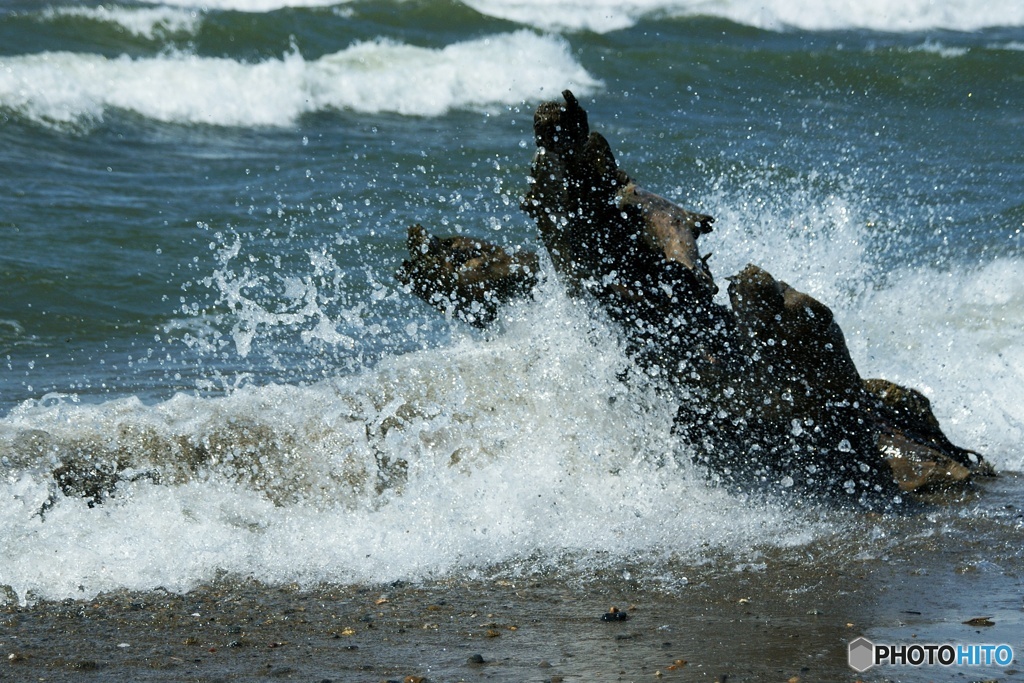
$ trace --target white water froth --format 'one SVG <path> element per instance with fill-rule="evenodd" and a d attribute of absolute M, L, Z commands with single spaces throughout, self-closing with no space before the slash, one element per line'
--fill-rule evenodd
<path fill-rule="evenodd" d="M 307 61 L 297 50 L 281 58 L 255 63 L 177 53 L 140 59 L 62 52 L 0 58 L 0 108 L 12 110 L 36 122 L 53 126 L 87 126 L 102 119 L 108 109 L 119 109 L 164 122 L 226 126 L 291 126 L 304 114 L 335 109 L 369 113 L 389 112 L 419 116 L 439 116 L 456 109 L 487 109 L 541 99 L 569 86 L 582 94 L 591 93 L 602 85 L 575 61 L 565 40 L 523 30 L 430 49 L 383 40 L 357 43 L 336 53 Z"/>
<path fill-rule="evenodd" d="M 514 563 L 526 572 L 564 567 L 591 570 L 624 560 L 654 563 L 680 557 L 700 562 L 709 551 L 742 554 L 763 543 L 782 546 L 804 543 L 833 528 L 816 516 L 748 502 L 707 487 L 692 470 L 671 431 L 672 404 L 642 388 L 629 391 L 617 377 L 626 362 L 612 335 L 557 293 L 506 319 L 506 331 L 487 341 L 470 336 L 449 347 L 390 358 L 375 369 L 309 386 L 246 388 L 222 398 L 178 397 L 151 407 L 129 398 L 99 405 L 27 404 L 0 421 L 0 447 L 7 455 L 0 487 L 0 586 L 9 586 L 17 600 L 90 596 L 116 588 L 186 590 L 225 572 L 269 582 L 387 582 L 484 571 L 498 563 Z M 85 454 L 96 460 L 119 457 L 137 474 L 156 467 L 164 473 L 160 484 L 143 476 L 120 484 L 114 497 L 90 509 L 82 498 L 57 494 L 55 505 L 39 514 L 54 488 L 48 474 L 54 463 Z"/>
<path fill-rule="evenodd" d="M 628 28 L 644 18 L 706 16 L 725 18 L 738 23 L 775 31 L 793 28 L 808 30 L 830 30 L 858 28 L 892 32 L 920 31 L 938 28 L 970 32 L 988 26 L 1024 26 L 1024 4 L 1016 0 L 995 0 L 981 4 L 970 0 L 909 0 L 895 4 L 887 0 L 554 0 L 465 0 L 465 4 L 485 14 L 549 30 L 586 30 L 601 33 Z"/>
<path fill-rule="evenodd" d="M 738 272 L 748 263 L 759 264 L 780 280 L 819 299 L 833 310 L 862 377 L 888 379 L 924 392 L 944 430 L 955 444 L 978 451 L 999 470 L 1024 471 L 1024 292 L 1024 260 L 1008 257 L 945 269 L 908 266 L 880 273 L 871 264 L 881 240 L 872 231 L 873 216 L 852 186 L 823 191 L 816 173 L 776 182 L 748 178 L 745 187 L 712 191 L 701 208 L 716 216 L 715 231 L 702 239 L 702 250 L 715 254 L 709 263 L 717 280 Z M 892 225 L 884 230 L 898 234 L 902 226 Z"/>
<path fill-rule="evenodd" d="M 80 7 L 76 6 L 50 7 L 42 12 L 42 19 L 51 21 L 63 17 L 82 18 L 98 22 L 114 24 L 137 36 L 149 39 L 161 38 L 175 34 L 195 34 L 202 22 L 202 14 L 197 10 L 184 10 L 168 7 L 144 8 L 131 8 L 101 5 L 94 7 Z"/>
<path fill-rule="evenodd" d="M 765 545 L 798 545 L 842 531 L 845 517 L 751 502 L 708 487 L 689 463 L 685 447 L 671 433 L 674 405 L 648 386 L 626 386 L 619 377 L 629 365 L 614 335 L 548 281 L 537 300 L 511 309 L 491 338 L 466 335 L 447 347 L 387 358 L 374 368 L 311 385 L 244 387 L 220 398 L 177 397 L 151 407 L 131 398 L 90 406 L 53 398 L 24 404 L 0 422 L 0 581 L 17 600 L 82 597 L 120 588 L 183 591 L 227 573 L 274 583 L 367 583 L 474 574 L 507 562 L 525 571 L 601 569 L 622 560 L 703 562 L 709 555 L 741 558 Z M 1007 256 L 964 270 L 896 269 L 882 281 L 864 278 L 871 232 L 860 201 L 845 190 L 823 195 L 814 182 L 796 178 L 785 192 L 765 193 L 744 183 L 739 195 L 709 193 L 707 207 L 719 220 L 703 247 L 718 254 L 711 264 L 719 280 L 751 260 L 832 306 L 862 373 L 916 386 L 932 399 L 939 420 L 956 443 L 981 451 L 999 470 L 1024 470 L 1024 338 L 1024 262 Z M 125 472 L 112 497 L 91 509 L 81 496 L 62 494 L 50 474 L 67 461 L 101 468 L 114 460 Z"/>
<path fill-rule="evenodd" d="M 1016 0 L 994 0 L 980 5 L 972 0 L 910 0 L 896 4 L 883 0 L 464 0 L 463 4 L 485 15 L 549 31 L 587 31 L 603 33 L 630 28 L 643 19 L 702 16 L 723 18 L 742 24 L 775 31 L 791 29 L 816 30 L 867 29 L 888 32 L 910 32 L 937 29 L 972 31 L 988 27 L 1024 25 L 1024 5 Z M 343 0 L 144 0 L 160 7 L 159 12 L 186 11 L 191 16 L 212 11 L 232 11 L 262 13 L 291 8 L 339 7 L 351 4 Z M 60 9 L 60 13 L 75 12 L 100 20 L 115 21 L 136 32 L 135 27 L 145 27 L 146 16 L 115 7 Z M 174 20 L 154 18 L 155 26 Z"/>
<path fill-rule="evenodd" d="M 348 4 L 349 0 L 142 0 L 155 4 L 189 8 L 201 8 L 205 10 L 224 11 L 234 11 L 254 13 L 270 12 L 287 8 L 303 8 L 330 7 Z"/>
<path fill-rule="evenodd" d="M 869 375 L 884 377 L 919 388 L 931 401 L 943 428 L 954 442 L 982 453 L 999 469 L 1024 471 L 1024 318 L 1024 260 L 1008 257 L 962 270 L 910 269 L 895 274 L 887 286 L 867 292 L 851 316 L 857 333 L 847 336 L 856 361 Z"/>
<path fill-rule="evenodd" d="M 940 42 L 931 40 L 927 40 L 920 45 L 914 47 L 908 48 L 908 52 L 921 52 L 936 55 L 947 58 L 954 58 L 966 55 L 970 51 L 966 48 L 946 46 Z"/>

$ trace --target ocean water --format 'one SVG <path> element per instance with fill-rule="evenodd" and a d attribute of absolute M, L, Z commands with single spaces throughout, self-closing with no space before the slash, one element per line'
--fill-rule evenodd
<path fill-rule="evenodd" d="M 877 558 L 901 545 L 898 524 L 817 508 L 752 500 L 710 487 L 670 428 L 675 409 L 655 385 L 626 387 L 619 379 L 630 364 L 614 331 L 548 277 L 535 300 L 511 305 L 489 332 L 474 331 L 427 308 L 396 281 L 408 224 L 536 248 L 534 226 L 518 208 L 533 151 L 532 113 L 537 104 L 572 88 L 629 173 L 643 186 L 718 219 L 702 246 L 719 281 L 751 261 L 833 307 L 863 376 L 889 378 L 924 391 L 953 441 L 981 452 L 1012 482 L 1024 466 L 1024 5 L 1017 0 L 862 1 L 522 0 L 48 2 L 13 0 L 0 5 L 0 583 L 4 600 L 83 598 L 119 588 L 185 590 L 225 576 L 307 585 L 414 581 L 501 571 L 532 575 L 605 571 L 626 557 L 655 585 L 684 587 L 686 568 L 716 562 L 747 567 L 765 552 L 796 552 L 812 542 Z M 989 550 L 1020 565 L 1020 520 L 987 512 Z M 933 512 L 947 530 L 968 523 L 978 509 L 959 507 Z M 70 495 L 56 483 L 61 473 L 99 488 Z"/>

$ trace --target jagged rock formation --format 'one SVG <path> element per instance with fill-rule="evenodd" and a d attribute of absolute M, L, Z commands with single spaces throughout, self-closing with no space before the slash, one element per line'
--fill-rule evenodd
<path fill-rule="evenodd" d="M 599 305 L 622 331 L 631 357 L 646 371 L 665 377 L 679 406 L 676 431 L 694 447 L 694 458 L 716 479 L 734 488 L 808 491 L 871 507 L 887 507 L 905 491 L 921 491 L 969 480 L 973 474 L 989 471 L 979 454 L 955 446 L 943 434 L 924 395 L 885 381 L 862 379 L 849 354 L 843 334 L 827 306 L 752 265 L 728 280 L 729 307 L 713 301 L 718 289 L 697 239 L 712 230 L 713 217 L 691 212 L 639 187 L 618 165 L 604 136 L 590 131 L 587 115 L 570 91 L 563 92 L 564 101 L 540 104 L 534 120 L 537 151 L 522 209 L 533 218 L 559 278 L 571 294 Z M 482 327 L 492 320 L 500 303 L 529 292 L 537 282 L 537 255 L 522 251 L 512 254 L 478 239 L 432 237 L 418 224 L 409 229 L 410 256 L 399 275 L 412 291 L 440 309 Z"/>

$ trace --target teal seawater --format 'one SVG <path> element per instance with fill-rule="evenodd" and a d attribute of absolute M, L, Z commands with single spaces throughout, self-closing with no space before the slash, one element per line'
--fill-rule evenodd
<path fill-rule="evenodd" d="M 455 3 L 371 3 L 247 12 L 152 6 L 9 5 L 0 16 L 0 73 L 6 72 L 0 107 L 3 254 L 0 258 L 0 348 L 6 368 L 0 383 L 0 410 L 55 391 L 85 397 L 136 394 L 152 401 L 195 386 L 212 373 L 250 373 L 252 382 L 307 380 L 444 337 L 411 298 L 398 295 L 391 274 L 401 257 L 406 223 L 448 221 L 514 243 L 529 239 L 531 228 L 515 208 L 531 153 L 530 111 L 539 100 L 557 95 L 559 83 L 512 101 L 481 102 L 447 81 L 450 71 L 471 68 L 456 55 L 434 73 L 440 83 L 396 81 L 386 44 L 441 50 L 450 45 L 529 29 Z M 786 192 L 848 197 L 868 223 L 860 265 L 865 279 L 881 280 L 897 264 L 957 270 L 1021 252 L 1024 140 L 1020 134 L 1024 96 L 1024 35 L 1020 26 L 959 31 L 954 27 L 916 32 L 763 30 L 712 17 L 643 18 L 617 32 L 535 33 L 558 46 L 601 85 L 585 88 L 593 122 L 608 134 L 624 163 L 643 183 L 704 210 L 724 186 L 761 212 L 787 212 Z M 309 268 L 308 250 L 331 254 L 343 283 L 321 297 L 332 322 L 378 286 L 390 295 L 357 315 L 390 331 L 367 335 L 338 327 L 355 345 L 303 344 L 288 337 L 288 324 L 252 323 L 265 338 L 248 357 L 181 342 L 198 325 L 207 336 L 230 326 L 222 295 L 208 278 L 220 268 L 216 249 L 242 239 L 254 272 L 274 260 L 254 295 L 270 304 L 289 268 Z M 269 114 L 231 125 L 203 125 L 184 110 L 221 106 L 216 88 L 184 103 L 183 82 L 248 76 L 265 61 L 302 60 L 306 68 L 359 42 L 377 47 L 358 59 L 378 59 L 377 92 L 361 91 L 295 115 L 274 105 L 284 84 L 255 77 L 249 93 Z M 80 80 L 132 78 L 133 63 L 164 59 L 133 98 L 97 102 L 115 83 L 84 89 Z M 411 95 L 429 102 L 431 88 L 449 89 L 445 111 L 402 114 L 397 103 Z M 409 341 L 401 330 L 414 319 L 434 333 Z M 96 55 L 108 61 L 72 74 L 67 70 Z M 512 70 L 490 76 L 513 85 L 520 75 Z M 225 62 L 242 69 L 236 75 L 216 73 Z M 27 56 L 48 59 L 30 71 Z"/>

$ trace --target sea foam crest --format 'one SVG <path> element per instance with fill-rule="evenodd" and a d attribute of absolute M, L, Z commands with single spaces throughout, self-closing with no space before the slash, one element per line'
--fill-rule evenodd
<path fill-rule="evenodd" d="M 459 108 L 489 108 L 542 98 L 569 86 L 585 95 L 601 85 L 573 58 L 564 39 L 523 30 L 430 49 L 384 40 L 357 43 L 339 52 L 308 61 L 296 51 L 279 58 L 256 63 L 178 53 L 140 59 L 62 52 L 0 58 L 0 106 L 45 125 L 83 126 L 102 119 L 107 109 L 120 109 L 165 122 L 227 126 L 292 126 L 302 114 L 334 109 L 373 113 L 385 112 L 434 117 Z"/>
<path fill-rule="evenodd" d="M 894 5 L 886 0 L 864 0 L 860 2 L 844 0 L 619 0 L 463 0 L 463 4 L 485 15 L 551 31 L 588 31 L 603 33 L 629 28 L 644 18 L 707 16 L 724 18 L 741 24 L 772 30 L 800 29 L 809 30 L 838 30 L 855 28 L 894 32 L 940 29 L 971 31 L 987 27 L 1024 25 L 1024 5 L 1016 0 L 993 0 L 980 5 L 972 0 L 909 0 Z M 122 8 L 63 8 L 55 11 L 116 22 L 141 35 L 147 35 L 145 25 L 148 20 L 155 27 L 180 21 L 166 15 L 174 8 L 188 11 L 194 18 L 198 12 L 225 11 L 264 13 L 289 8 L 331 7 L 351 4 L 346 0 L 142 0 L 160 6 L 157 14 L 149 15 Z"/>
<path fill-rule="evenodd" d="M 627 28 L 646 17 L 711 16 L 770 30 L 783 30 L 790 27 L 808 30 L 827 30 L 857 28 L 901 32 L 940 28 L 965 31 L 994 26 L 1024 26 L 1024 4 L 1014 0 L 996 0 L 981 4 L 968 0 L 910 0 L 895 4 L 884 0 L 730 0 L 569 0 L 466 0 L 465 4 L 485 14 L 549 30 L 587 30 L 600 33 Z"/>
<path fill-rule="evenodd" d="M 100 5 L 95 7 L 64 6 L 46 8 L 41 15 L 42 19 L 51 21 L 64 17 L 71 17 L 106 23 L 116 24 L 132 34 L 149 39 L 161 38 L 171 34 L 192 34 L 197 31 L 202 21 L 202 14 L 197 10 L 166 7 L 144 8 L 130 8 Z"/>
<path fill-rule="evenodd" d="M 234 11 L 256 13 L 270 12 L 286 8 L 297 8 L 328 7 L 347 4 L 352 0 L 141 0 L 155 4 L 191 8 L 201 8 L 205 10 L 211 10 Z"/>

